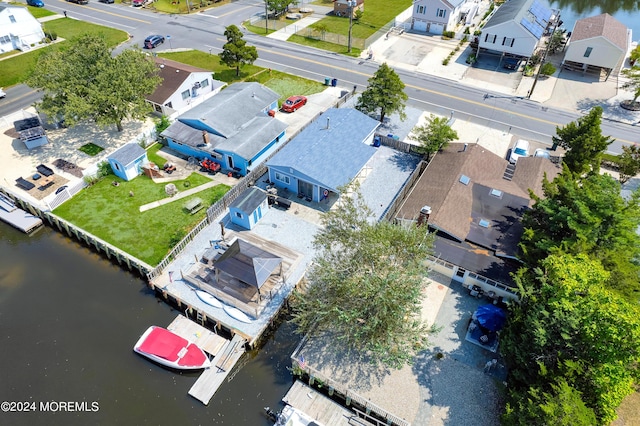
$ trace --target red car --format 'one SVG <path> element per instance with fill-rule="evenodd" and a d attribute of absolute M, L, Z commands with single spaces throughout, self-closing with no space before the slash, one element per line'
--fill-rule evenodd
<path fill-rule="evenodd" d="M 284 102 L 281 109 L 285 112 L 293 112 L 305 105 L 308 99 L 304 96 L 291 96 Z"/>

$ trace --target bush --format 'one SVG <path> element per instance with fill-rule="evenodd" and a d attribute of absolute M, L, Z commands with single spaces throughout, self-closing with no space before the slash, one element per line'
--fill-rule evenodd
<path fill-rule="evenodd" d="M 468 27 L 466 27 L 463 33 L 466 34 L 470 34 L 470 28 Z"/>
<path fill-rule="evenodd" d="M 552 75 L 556 72 L 557 68 L 552 64 L 548 62 L 546 62 L 541 66 L 540 73 L 544 76 L 548 76 Z"/>
<path fill-rule="evenodd" d="M 442 38 L 447 39 L 451 39 L 455 37 L 455 32 L 453 31 L 444 31 L 442 35 Z"/>
<path fill-rule="evenodd" d="M 444 66 L 448 65 L 449 61 L 450 61 L 450 57 L 445 58 L 442 62 L 442 65 L 446 65 Z"/>
<path fill-rule="evenodd" d="M 475 54 L 471 54 L 467 57 L 466 62 L 467 63 L 472 65 L 476 62 L 476 58 Z"/>
<path fill-rule="evenodd" d="M 96 176 L 99 180 L 100 179 L 114 173 L 110 165 L 107 161 L 102 161 L 97 165 L 98 169 Z"/>
<path fill-rule="evenodd" d="M 482 31 L 481 30 L 477 30 L 472 33 L 476 36 L 477 36 L 481 35 Z"/>
<path fill-rule="evenodd" d="M 533 67 L 541 62 L 541 55 L 538 53 L 534 53 L 529 59 L 529 62 Z"/>

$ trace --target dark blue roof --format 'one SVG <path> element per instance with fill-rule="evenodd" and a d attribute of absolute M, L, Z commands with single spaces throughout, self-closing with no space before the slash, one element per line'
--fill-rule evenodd
<path fill-rule="evenodd" d="M 256 187 L 251 187 L 246 190 L 240 195 L 229 205 L 229 208 L 235 208 L 244 212 L 250 214 L 261 204 L 266 200 L 267 196 L 262 190 Z"/>
<path fill-rule="evenodd" d="M 333 109 L 328 110 L 313 122 L 269 160 L 267 164 L 270 168 L 279 169 L 295 175 L 307 181 L 311 181 L 336 192 L 338 187 L 349 183 L 357 174 L 374 154 L 377 150 L 364 142 L 376 130 L 380 123 L 366 115 L 354 109 Z"/>

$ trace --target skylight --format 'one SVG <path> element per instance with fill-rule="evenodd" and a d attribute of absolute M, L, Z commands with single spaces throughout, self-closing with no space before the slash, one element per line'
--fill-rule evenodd
<path fill-rule="evenodd" d="M 468 185 L 470 181 L 470 177 L 469 177 L 465 175 L 461 175 L 459 181 L 465 185 Z"/>
<path fill-rule="evenodd" d="M 490 194 L 491 195 L 498 198 L 502 198 L 503 192 L 500 190 L 495 189 L 491 189 Z"/>
<path fill-rule="evenodd" d="M 490 226 L 490 222 L 488 220 L 484 219 L 480 219 L 479 224 L 481 227 L 488 228 Z"/>

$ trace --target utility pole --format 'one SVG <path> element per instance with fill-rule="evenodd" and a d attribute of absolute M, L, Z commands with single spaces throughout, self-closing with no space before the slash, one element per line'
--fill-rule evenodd
<path fill-rule="evenodd" d="M 268 5 L 267 0 L 265 0 L 265 34 L 268 34 Z"/>
<path fill-rule="evenodd" d="M 538 80 L 541 72 L 542 66 L 543 65 L 551 46 L 551 39 L 557 28 L 562 21 L 560 21 L 560 14 L 557 10 L 557 15 L 555 21 L 554 27 L 549 39 L 547 42 L 547 46 L 544 53 L 542 58 L 537 72 L 532 86 L 527 96 L 527 99 L 530 99 L 536 86 Z"/>
<path fill-rule="evenodd" d="M 353 8 L 356 4 L 356 0 L 348 0 L 349 12 L 349 22 L 348 43 L 348 53 L 351 53 L 352 37 L 353 15 Z"/>

